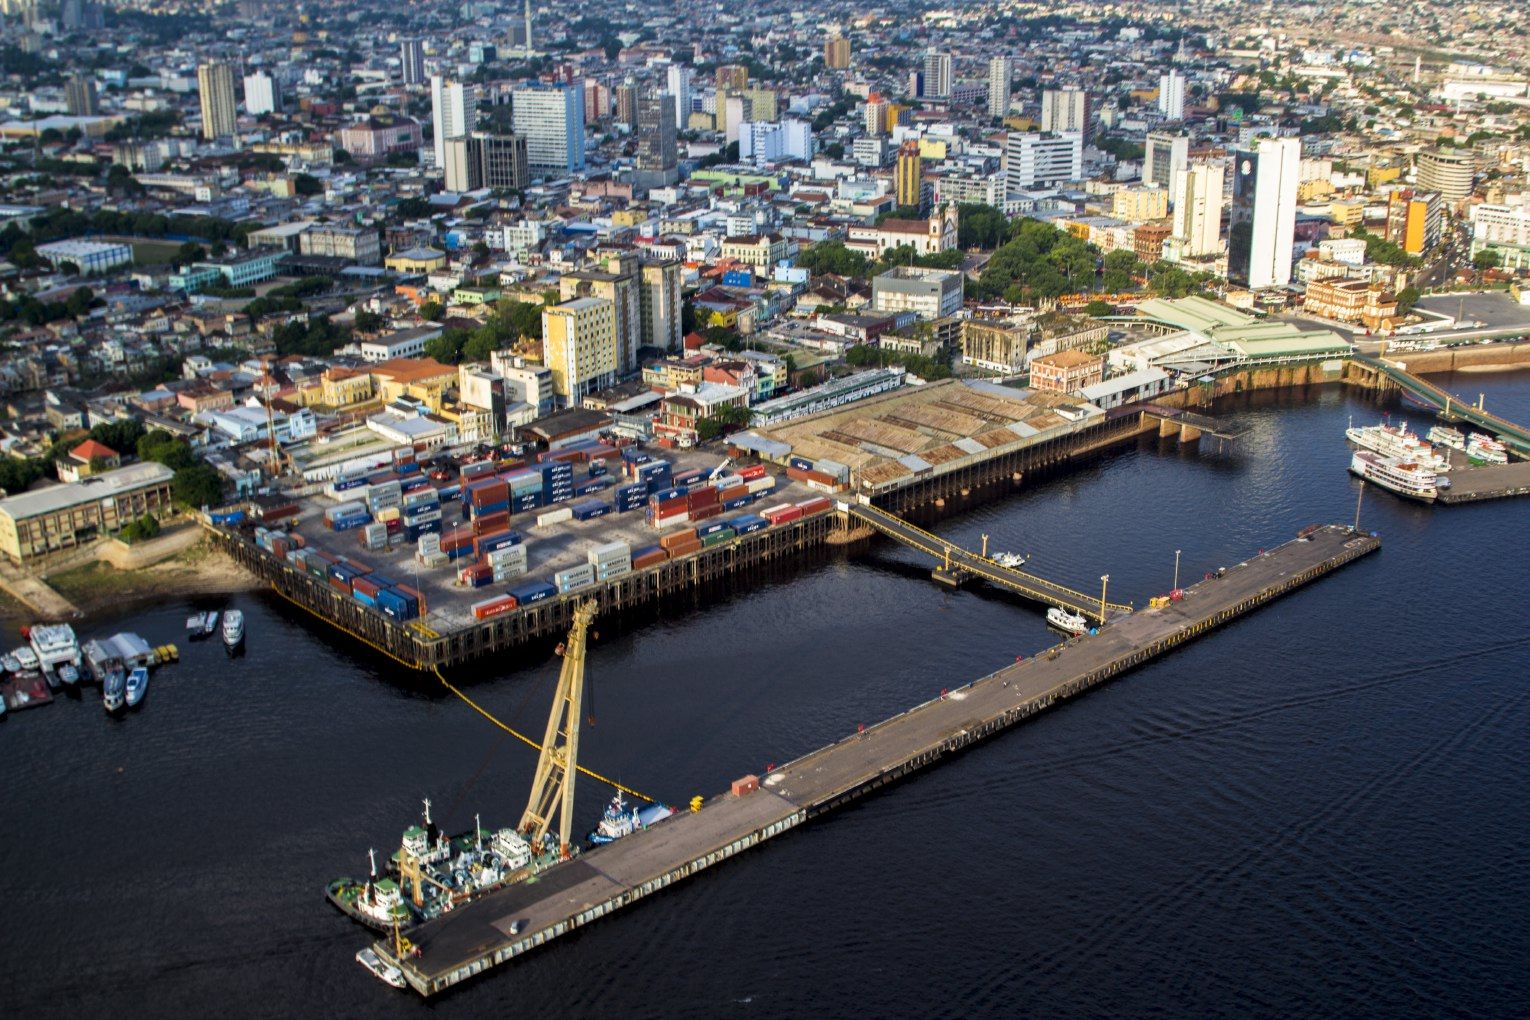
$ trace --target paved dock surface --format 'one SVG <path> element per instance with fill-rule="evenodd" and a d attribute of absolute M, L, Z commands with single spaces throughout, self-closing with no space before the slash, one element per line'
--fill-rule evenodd
<path fill-rule="evenodd" d="M 1449 449 L 1452 468 L 1449 474 L 1450 487 L 1440 492 L 1438 501 L 1445 504 L 1455 504 L 1526 495 L 1530 495 L 1530 461 L 1514 461 L 1508 464 L 1471 466 L 1463 452 Z"/>
<path fill-rule="evenodd" d="M 505 889 L 413 929 L 408 936 L 419 951 L 402 962 L 408 982 L 427 996 L 520 954 L 900 776 L 913 771 L 1125 671 L 1379 547 L 1377 539 L 1331 525 L 1252 558 L 1187 589 L 1183 601 L 1120 618 L 1094 636 L 1070 640 L 807 755 L 770 773 L 758 793 L 714 798 L 697 813 L 684 813 L 548 870 L 532 881 Z M 376 946 L 391 957 L 390 940 Z"/>

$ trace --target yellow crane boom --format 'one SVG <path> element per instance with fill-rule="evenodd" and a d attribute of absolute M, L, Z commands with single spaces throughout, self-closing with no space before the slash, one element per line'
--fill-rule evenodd
<path fill-rule="evenodd" d="M 567 856 L 571 845 L 575 784 L 577 774 L 579 729 L 581 719 L 588 630 L 598 610 L 595 600 L 585 600 L 576 606 L 567 640 L 562 651 L 563 661 L 527 806 L 518 828 L 536 846 L 540 846 L 557 816 L 561 855 Z"/>

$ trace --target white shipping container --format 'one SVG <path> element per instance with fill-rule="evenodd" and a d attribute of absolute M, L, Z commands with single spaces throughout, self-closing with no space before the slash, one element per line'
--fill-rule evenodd
<path fill-rule="evenodd" d="M 587 552 L 587 560 L 590 565 L 597 565 L 613 562 L 626 562 L 630 564 L 631 556 L 630 546 L 625 542 L 617 541 L 590 546 Z"/>
<path fill-rule="evenodd" d="M 538 515 L 536 519 L 537 526 L 543 527 L 569 520 L 573 517 L 571 508 L 561 508 L 544 512 Z"/>
<path fill-rule="evenodd" d="M 495 550 L 487 554 L 486 561 L 493 567 L 503 564 L 518 564 L 525 565 L 529 560 L 524 546 L 515 546 Z"/>
<path fill-rule="evenodd" d="M 527 564 L 508 564 L 501 567 L 495 567 L 492 571 L 492 578 L 495 583 L 503 583 L 519 577 L 525 576 L 527 572 Z"/>
<path fill-rule="evenodd" d="M 430 554 L 417 554 L 416 559 L 425 567 L 434 569 L 447 566 L 449 562 L 449 558 L 446 553 L 438 551 Z"/>
<path fill-rule="evenodd" d="M 441 547 L 441 539 L 439 533 L 427 533 L 422 535 L 418 538 L 417 545 L 418 552 L 423 555 L 429 555 L 440 551 Z"/>
<path fill-rule="evenodd" d="M 631 564 L 628 562 L 601 566 L 597 571 L 597 575 L 598 579 L 603 581 L 613 579 L 631 573 Z"/>
<path fill-rule="evenodd" d="M 747 482 L 747 489 L 752 494 L 771 491 L 775 488 L 775 478 L 767 477 L 754 479 Z"/>

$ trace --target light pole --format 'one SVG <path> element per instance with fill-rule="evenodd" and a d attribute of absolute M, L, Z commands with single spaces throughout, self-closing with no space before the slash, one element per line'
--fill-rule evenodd
<path fill-rule="evenodd" d="M 1171 591 L 1179 591 L 1179 586 L 1178 581 L 1180 565 L 1181 550 L 1177 549 L 1175 553 L 1174 582 Z"/>
<path fill-rule="evenodd" d="M 1101 575 L 1102 587 L 1100 606 L 1100 619 L 1101 623 L 1105 623 L 1106 603 L 1106 595 L 1108 588 L 1109 574 Z"/>

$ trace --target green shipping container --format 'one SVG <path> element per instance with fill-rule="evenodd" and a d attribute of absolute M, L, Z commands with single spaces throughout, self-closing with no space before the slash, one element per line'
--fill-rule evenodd
<path fill-rule="evenodd" d="M 735 537 L 735 531 L 731 528 L 724 528 L 702 539 L 702 544 L 703 548 L 708 548 L 719 544 Z"/>

